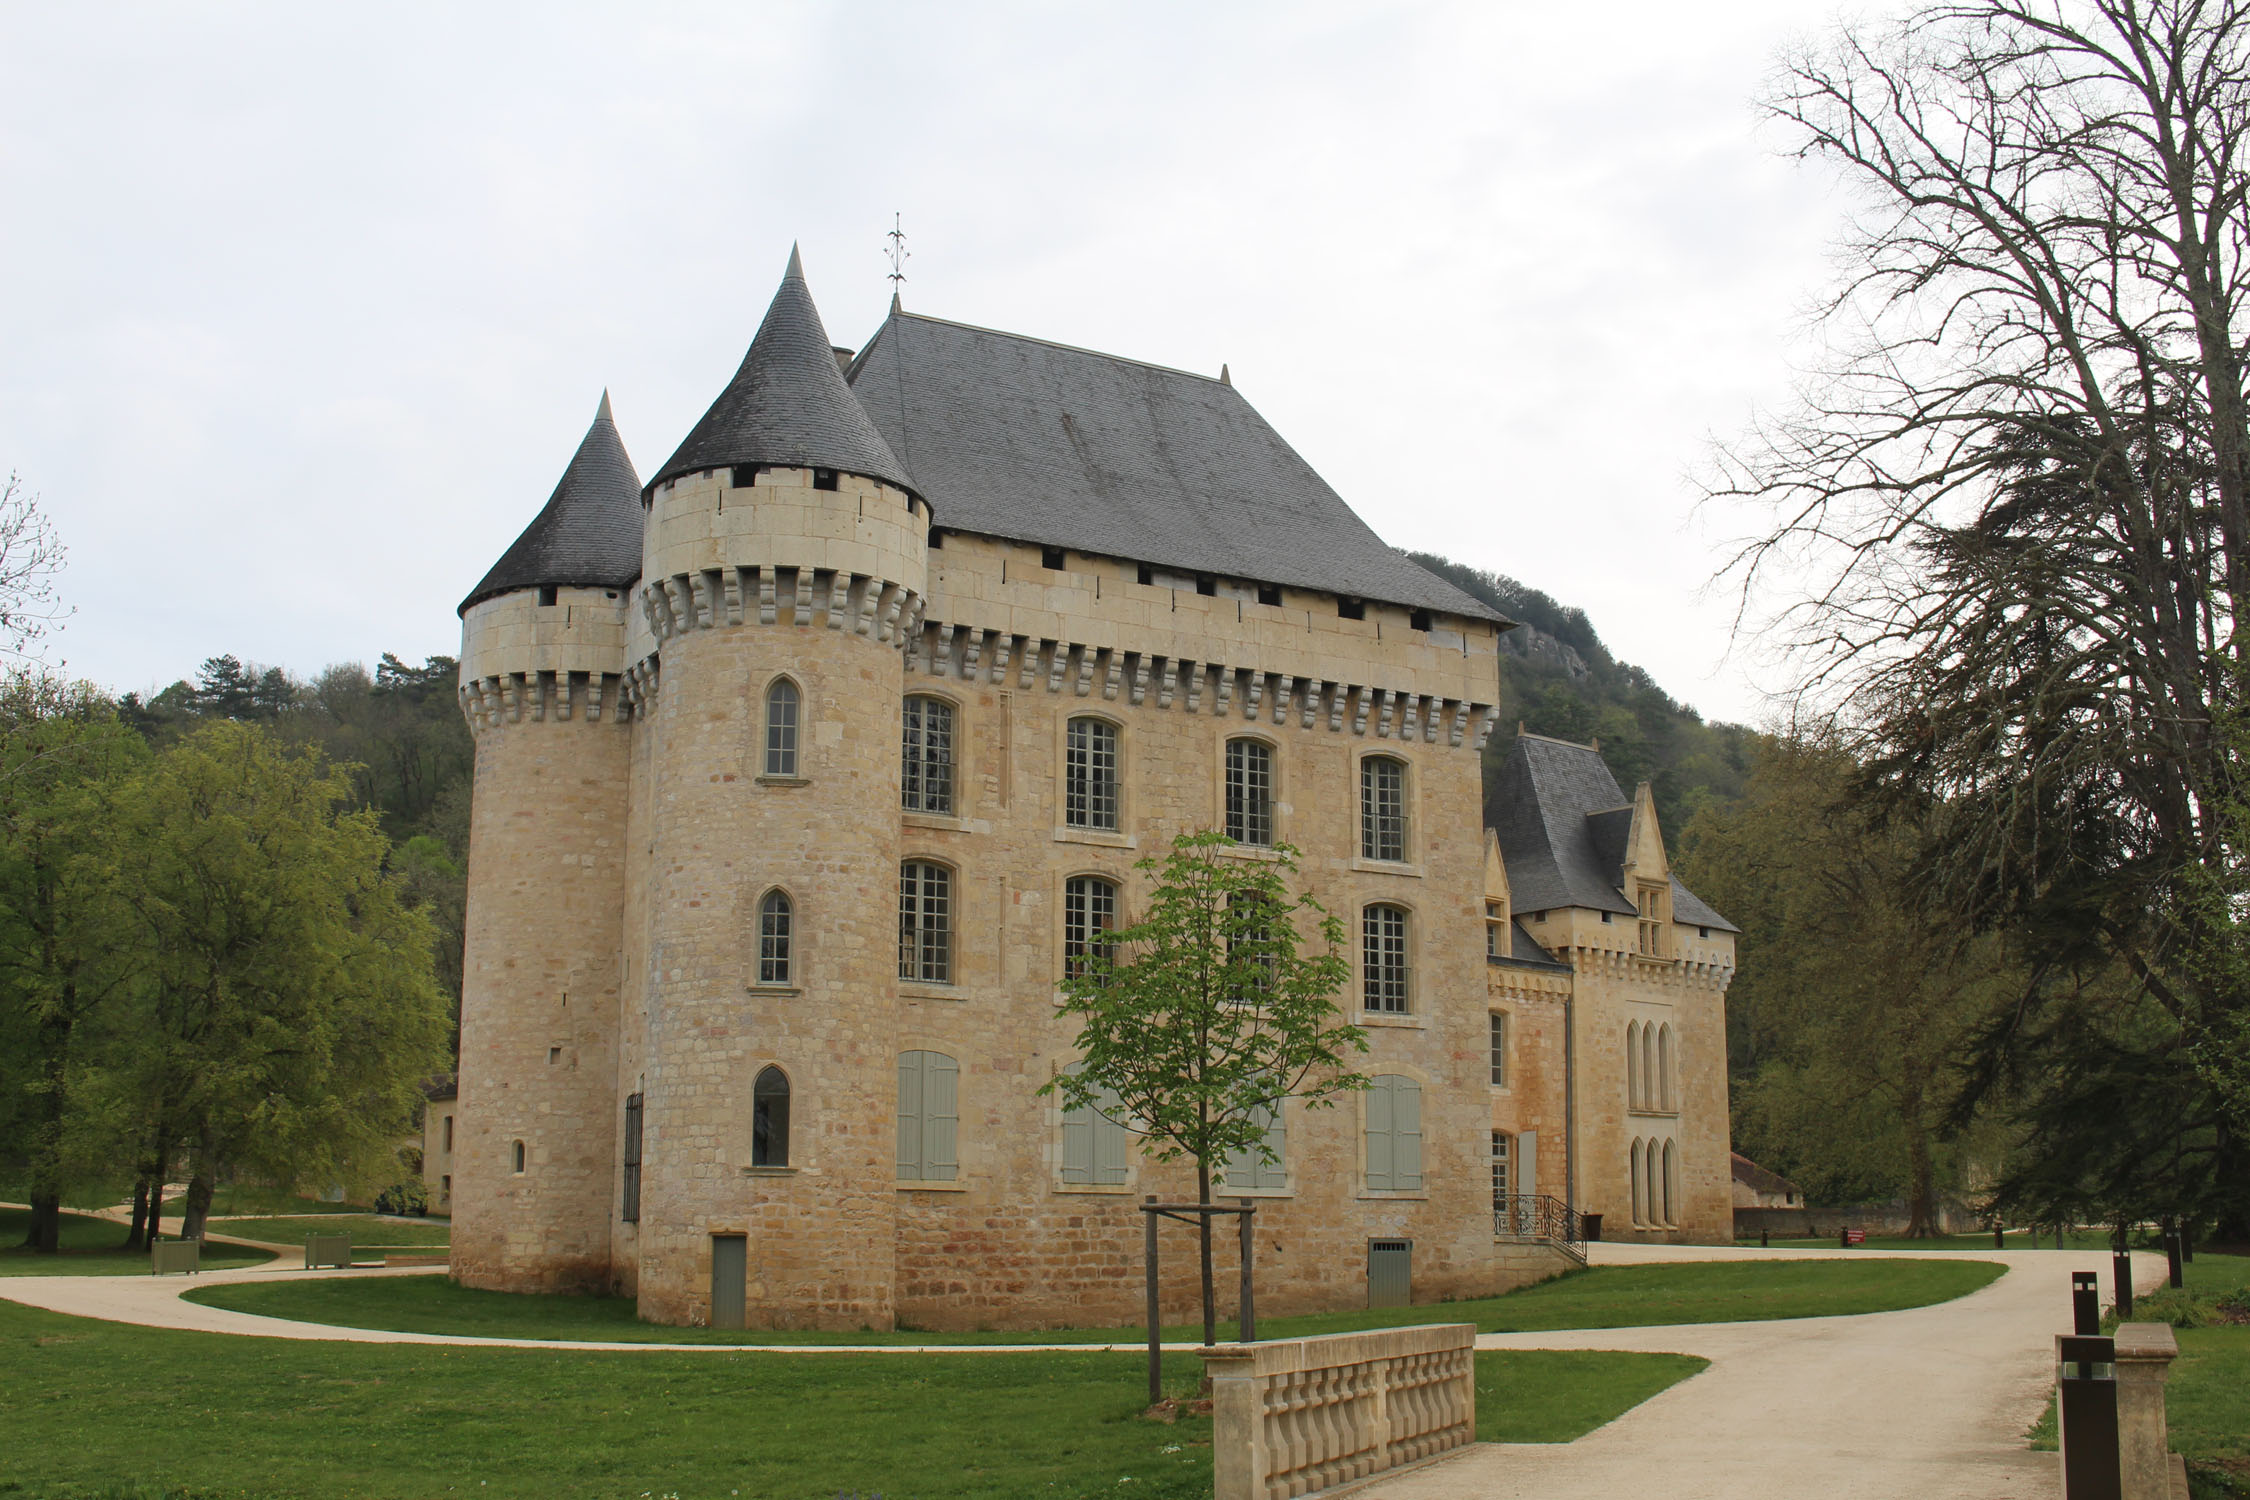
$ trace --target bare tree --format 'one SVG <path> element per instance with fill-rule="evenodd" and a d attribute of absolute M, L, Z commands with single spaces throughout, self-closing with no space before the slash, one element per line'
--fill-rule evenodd
<path fill-rule="evenodd" d="M 56 581 L 66 557 L 64 545 L 34 495 L 24 488 L 18 475 L 12 472 L 0 489 L 0 652 L 24 658 L 37 658 L 40 643 L 72 613 L 56 599 Z"/>
<path fill-rule="evenodd" d="M 1925 895 L 2025 941 L 2032 987 L 1983 1037 L 1969 1092 L 2028 1089 L 2035 1117 L 2087 1084 L 2102 1051 L 2124 1046 L 2193 1095 L 2197 1049 L 2245 1003 L 2200 956 L 2239 937 L 2186 887 L 2205 862 L 2228 855 L 2214 811 L 2235 795 L 2236 761 L 2224 721 L 2250 658 L 2237 626 L 2250 599 L 2250 444 L 2242 382 L 2250 252 L 2250 8 L 2230 0 L 1969 0 L 1842 32 L 1788 58 L 1765 104 L 1801 157 L 1833 167 L 1857 196 L 1839 284 L 1821 311 L 1833 354 L 1788 414 L 1721 452 L 1712 493 L 1769 507 L 1731 569 L 1748 603 L 1778 599 L 1771 626 L 1804 664 L 1803 711 L 1831 719 L 1865 760 L 1876 806 L 1911 804 L 1932 831 L 1917 870 Z M 2152 1181 L 2151 1153 L 2199 1152 L 2205 1168 L 2242 1150 L 2207 1089 L 2156 1138 L 2135 1137 L 2107 1164 L 2041 1162 L 2044 1180 Z"/>

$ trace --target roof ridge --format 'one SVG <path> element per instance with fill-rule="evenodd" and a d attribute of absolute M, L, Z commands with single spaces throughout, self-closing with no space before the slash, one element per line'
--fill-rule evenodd
<path fill-rule="evenodd" d="M 1584 750 L 1599 756 L 1601 752 L 1597 745 L 1567 740 L 1562 738 L 1528 731 L 1519 727 L 1518 738 L 1541 741 L 1547 743 L 1562 745 L 1577 749 Z"/>
<path fill-rule="evenodd" d="M 891 317 L 906 318 L 1014 340 L 1083 355 L 1117 364 L 1133 366 L 1183 376 L 1207 383 L 1233 389 L 1233 382 L 1193 371 L 1031 335 L 901 310 L 893 312 L 884 322 L 889 322 Z"/>

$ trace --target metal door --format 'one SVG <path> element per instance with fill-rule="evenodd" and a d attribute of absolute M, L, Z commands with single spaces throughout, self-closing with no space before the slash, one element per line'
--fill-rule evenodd
<path fill-rule="evenodd" d="M 1368 1291 L 1370 1307 L 1411 1306 L 1411 1241 L 1402 1239 L 1369 1240 Z"/>
<path fill-rule="evenodd" d="M 720 1329 L 743 1329 L 745 1324 L 747 1269 L 746 1236 L 739 1234 L 712 1235 L 711 1309 L 710 1326 Z"/>

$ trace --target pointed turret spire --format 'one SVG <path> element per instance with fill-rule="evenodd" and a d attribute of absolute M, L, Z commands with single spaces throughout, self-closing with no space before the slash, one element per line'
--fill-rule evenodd
<path fill-rule="evenodd" d="M 460 613 L 489 597 L 524 589 L 551 586 L 622 588 L 640 575 L 643 512 L 639 482 L 612 417 L 609 395 L 605 388 L 593 422 L 543 509 L 461 604 Z"/>
<path fill-rule="evenodd" d="M 833 469 L 883 481 L 919 495 L 918 490 L 845 381 L 806 283 L 797 249 L 793 247 L 781 284 L 736 375 L 649 483 L 650 489 L 680 474 L 753 464 Z"/>
<path fill-rule="evenodd" d="M 1231 375 L 1229 366 L 1223 362 L 1221 371 L 1218 378 L 1221 384 L 1231 387 Z"/>

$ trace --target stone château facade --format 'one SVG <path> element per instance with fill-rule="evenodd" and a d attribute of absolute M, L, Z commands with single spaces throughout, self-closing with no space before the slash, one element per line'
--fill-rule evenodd
<path fill-rule="evenodd" d="M 1495 1192 L 1573 1196 L 1618 1235 L 1723 1239 L 1729 1228 L 1723 1001 L 1734 931 L 1669 877 L 1647 792 L 1629 802 L 1589 749 L 1520 738 L 1498 829 L 1483 828 L 1479 756 L 1498 719 L 1496 651 L 1509 622 L 1385 546 L 1228 383 L 901 311 L 856 355 L 830 347 L 795 256 L 735 379 L 645 486 L 627 458 L 606 399 L 546 507 L 464 602 L 461 698 L 477 740 L 454 1187 L 453 1275 L 481 1288 L 625 1290 L 652 1320 L 781 1326 L 958 1328 L 1129 1322 L 1140 1310 L 1141 1197 L 1192 1197 L 1192 1169 L 1144 1162 L 1120 1125 L 1037 1092 L 1074 1059 L 1055 984 L 1072 949 L 1137 909 L 1141 860 L 1184 831 L 1224 827 L 1244 848 L 1297 845 L 1305 883 L 1351 932 L 1349 1013 L 1370 1032 L 1369 1091 L 1274 1122 L 1281 1165 L 1236 1170 L 1226 1193 L 1256 1196 L 1261 1299 L 1275 1313 L 1363 1303 L 1373 1255 L 1409 1275 L 1415 1301 L 1489 1293 L 1562 1265 L 1564 1250 L 1494 1209 Z M 1165 1286 L 1171 1312 L 1191 1304 L 1185 1230 Z"/>

